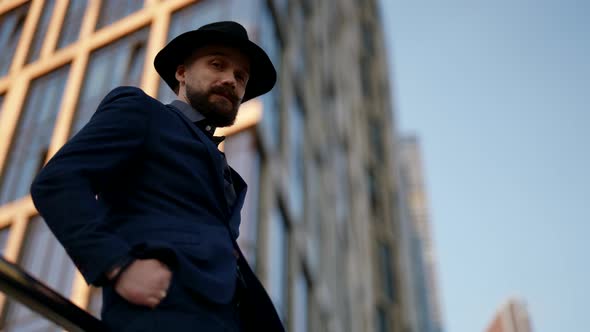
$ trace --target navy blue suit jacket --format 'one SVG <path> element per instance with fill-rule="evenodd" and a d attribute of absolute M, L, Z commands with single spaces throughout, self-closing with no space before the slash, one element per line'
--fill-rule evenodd
<path fill-rule="evenodd" d="M 176 108 L 160 103 L 135 87 L 119 87 L 110 92 L 103 100 L 87 125 L 62 147 L 40 172 L 31 187 L 33 201 L 50 228 L 63 245 L 88 283 L 100 286 L 104 284 L 107 270 L 125 257 L 157 257 L 170 265 L 187 288 L 215 303 L 230 303 L 236 287 L 236 271 L 238 263 L 247 283 L 248 315 L 272 330 L 282 330 L 282 326 L 266 292 L 242 256 L 237 261 L 233 249 L 239 250 L 236 241 L 239 232 L 240 214 L 247 187 L 241 177 L 232 169 L 232 177 L 237 197 L 235 206 L 228 206 L 225 198 L 222 157 L 214 143 Z"/>

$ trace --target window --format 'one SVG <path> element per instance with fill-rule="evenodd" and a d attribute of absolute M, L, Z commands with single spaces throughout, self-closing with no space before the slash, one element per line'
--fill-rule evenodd
<path fill-rule="evenodd" d="M 308 317 L 309 309 L 309 293 L 310 289 L 309 282 L 306 276 L 304 271 L 302 270 L 298 275 L 295 281 L 294 290 L 294 311 L 293 316 L 294 332 L 307 332 L 309 329 L 309 321 Z"/>
<path fill-rule="evenodd" d="M 360 71 L 361 86 L 362 92 L 364 97 L 370 97 L 372 90 L 372 81 L 371 74 L 372 72 L 371 67 L 371 63 L 372 59 L 365 55 L 361 55 L 360 60 L 360 68 L 359 73 Z"/>
<path fill-rule="evenodd" d="M 378 309 L 377 307 L 376 318 L 376 332 L 387 332 L 391 331 L 387 315 L 384 309 L 380 307 Z"/>
<path fill-rule="evenodd" d="M 2 115 L 2 108 L 4 99 L 4 95 L 0 94 L 0 119 Z"/>
<path fill-rule="evenodd" d="M 334 183 L 336 188 L 335 193 L 336 203 L 335 201 L 337 219 L 341 224 L 345 222 L 349 216 L 350 195 L 349 190 L 349 180 L 350 182 L 349 169 L 348 156 L 345 149 L 342 145 L 333 148 L 334 157 L 332 161 L 335 176 Z"/>
<path fill-rule="evenodd" d="M 288 270 L 288 255 L 289 239 L 288 232 L 283 211 L 277 207 L 272 210 L 269 225 L 267 239 L 268 243 L 267 256 L 268 283 L 267 287 L 270 296 L 283 322 L 286 322 L 287 314 L 288 310 L 287 306 Z"/>
<path fill-rule="evenodd" d="M 369 200 L 371 210 L 371 214 L 375 216 L 377 215 L 377 211 L 379 207 L 378 195 L 377 194 L 377 181 L 375 173 L 373 169 L 369 168 L 366 173 L 367 179 L 368 190 Z"/>
<path fill-rule="evenodd" d="M 64 21 L 62 25 L 62 29 L 58 41 L 57 47 L 62 48 L 72 43 L 78 39 L 82 23 L 88 3 L 88 0 L 69 0 L 68 6 Z"/>
<path fill-rule="evenodd" d="M 99 16 L 96 29 L 98 30 L 115 22 L 131 14 L 140 9 L 143 5 L 143 0 L 129 0 L 125 1 L 115 0 L 101 0 L 101 6 Z"/>
<path fill-rule="evenodd" d="M 275 19 L 266 5 L 261 12 L 259 26 L 260 46 L 265 50 L 276 69 L 279 77 L 275 86 L 270 92 L 260 97 L 263 105 L 263 116 L 261 124 L 261 129 L 265 138 L 263 142 L 267 143 L 269 148 L 275 149 L 279 146 L 281 141 L 280 129 L 280 83 L 281 53 L 280 42 L 277 33 Z"/>
<path fill-rule="evenodd" d="M 309 263 L 313 270 L 319 266 L 321 255 L 321 249 L 320 245 L 322 237 L 322 183 L 320 164 L 317 159 L 314 158 L 308 165 L 306 176 L 307 189 L 306 200 L 306 205 L 305 214 L 307 223 L 306 227 L 311 238 L 310 247 L 311 255 L 309 255 Z"/>
<path fill-rule="evenodd" d="M 20 36 L 22 32 L 29 6 L 28 1 L 27 3 L 19 7 L 0 16 L 0 48 L 2 51 L 2 55 L 0 58 L 0 76 L 4 76 L 8 73 Z"/>
<path fill-rule="evenodd" d="M 115 42 L 93 52 L 90 57 L 85 79 L 78 103 L 75 117 L 72 128 L 71 135 L 77 133 L 89 120 L 101 101 L 109 91 L 118 86 L 125 85 L 138 86 L 140 83 L 144 65 L 147 40 L 149 32 L 147 28 L 144 28 Z"/>
<path fill-rule="evenodd" d="M 282 19 L 286 20 L 288 17 L 289 1 L 287 0 L 273 0 L 269 2 L 271 2 L 274 8 L 277 13 L 281 18 Z"/>
<path fill-rule="evenodd" d="M 394 289 L 395 285 L 394 284 L 393 261 L 390 250 L 389 245 L 385 243 L 381 243 L 380 242 L 378 256 L 379 254 L 380 277 L 382 284 L 382 288 L 384 291 L 386 296 L 390 301 L 394 301 Z"/>
<path fill-rule="evenodd" d="M 53 235 L 41 217 L 34 217 L 29 223 L 23 249 L 19 261 L 19 265 L 32 275 L 45 283 L 50 287 L 68 298 L 70 293 L 74 275 L 76 270 L 74 265 L 61 245 Z M 38 315 L 24 306 L 17 302 L 8 301 L 4 330 L 9 331 L 61 331 L 61 328 L 56 326 L 45 318 Z"/>
<path fill-rule="evenodd" d="M 54 4 L 55 6 L 55 0 L 46 0 L 38 23 L 36 29 L 29 51 L 27 58 L 27 64 L 35 61 L 39 58 L 45 37 L 45 34 L 51 18 L 53 14 Z"/>
<path fill-rule="evenodd" d="M 382 163 L 384 160 L 384 148 L 382 134 L 382 130 L 385 122 L 379 120 L 372 116 L 371 116 L 369 120 L 369 131 L 371 147 L 372 153 L 375 157 L 378 162 Z"/>
<path fill-rule="evenodd" d="M 0 230 L 0 252 L 4 252 L 4 250 L 6 246 L 10 232 L 10 228 L 8 227 L 6 227 Z"/>
<path fill-rule="evenodd" d="M 45 161 L 47 151 L 51 139 L 65 84 L 69 71 L 69 64 L 35 80 L 31 84 L 27 98 L 19 120 L 5 168 L 0 184 L 0 204 L 24 197 L 29 193 L 29 188 L 35 176 Z"/>
<path fill-rule="evenodd" d="M 298 96 L 294 96 L 291 102 L 289 111 L 290 121 L 290 143 L 291 147 L 290 162 L 291 167 L 290 186 L 289 190 L 290 194 L 290 203 L 295 220 L 300 220 L 303 215 L 304 203 L 304 170 L 305 166 L 304 155 L 304 140 L 306 133 L 305 127 L 304 114 L 301 105 L 301 101 Z"/>
<path fill-rule="evenodd" d="M 261 159 L 258 149 L 254 131 L 245 131 L 227 138 L 224 143 L 228 164 L 236 170 L 243 178 L 248 185 L 248 189 L 245 201 L 241 213 L 240 235 L 238 239 L 239 245 L 252 268 L 255 269 L 258 232 L 259 187 Z"/>
<path fill-rule="evenodd" d="M 294 74 L 295 78 L 300 85 L 305 85 L 305 80 L 307 79 L 306 74 L 308 63 L 307 56 L 308 58 L 308 48 L 306 43 L 307 39 L 307 35 L 306 22 L 305 17 L 303 11 L 304 10 L 300 5 L 294 8 L 293 28 L 295 29 L 296 33 L 296 47 L 299 51 L 292 60 L 294 60 L 293 65 Z"/>

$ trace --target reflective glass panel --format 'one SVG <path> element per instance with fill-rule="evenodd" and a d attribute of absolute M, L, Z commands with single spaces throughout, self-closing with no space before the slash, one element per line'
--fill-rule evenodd
<path fill-rule="evenodd" d="M 127 0 L 123 1 L 119 0 L 101 0 L 101 4 L 99 16 L 96 29 L 100 29 L 117 21 L 135 12 L 140 9 L 143 5 L 144 0 Z"/>
<path fill-rule="evenodd" d="M 387 298 L 393 301 L 394 299 L 394 289 L 393 266 L 392 257 L 389 245 L 385 243 L 381 243 L 379 246 L 379 261 L 381 270 L 381 274 L 382 288 L 384 291 Z"/>
<path fill-rule="evenodd" d="M 88 4 L 88 0 L 69 0 L 68 6 L 65 18 L 62 27 L 61 33 L 58 40 L 57 48 L 62 48 L 72 43 L 78 39 L 80 31 L 83 18 Z"/>
<path fill-rule="evenodd" d="M 76 269 L 73 263 L 70 259 L 61 245 L 53 235 L 41 217 L 38 216 L 30 220 L 28 227 L 26 236 L 19 261 L 19 265 L 34 277 L 48 285 L 48 286 L 66 297 L 69 297 Z M 4 330 L 9 331 L 61 331 L 61 328 L 17 302 L 8 301 Z"/>
<path fill-rule="evenodd" d="M 230 166 L 239 173 L 248 185 L 247 193 L 241 213 L 240 235 L 238 239 L 239 245 L 251 266 L 255 270 L 255 264 L 258 233 L 258 222 L 260 167 L 261 162 L 254 131 L 245 131 L 227 138 L 224 143 L 226 156 Z"/>
<path fill-rule="evenodd" d="M 386 312 L 383 308 L 379 307 L 377 310 L 376 315 L 376 331 L 379 332 L 387 332 L 391 331 L 390 326 L 389 328 L 389 323 Z"/>
<path fill-rule="evenodd" d="M 288 309 L 287 293 L 288 279 L 288 242 L 289 240 L 283 211 L 277 207 L 272 210 L 269 224 L 268 233 L 267 261 L 268 267 L 268 283 L 267 288 L 270 296 L 283 322 L 286 321 Z"/>
<path fill-rule="evenodd" d="M 293 332 L 307 332 L 309 324 L 308 319 L 308 307 L 309 283 L 304 272 L 302 270 L 298 275 L 295 282 L 294 295 L 294 312 L 293 319 L 294 327 Z"/>
<path fill-rule="evenodd" d="M 1 95 L 0 93 L 0 119 L 2 115 L 3 107 L 2 109 L 4 99 L 4 95 Z"/>
<path fill-rule="evenodd" d="M 51 18 L 53 14 L 54 4 L 55 6 L 55 0 L 46 0 L 37 25 L 36 29 L 29 51 L 27 58 L 27 63 L 34 62 L 39 58 L 45 37 L 46 32 Z"/>
<path fill-rule="evenodd" d="M 0 252 L 4 252 L 8 239 L 10 232 L 10 228 L 8 227 L 6 227 L 0 230 Z"/>
<path fill-rule="evenodd" d="M 72 136 L 80 130 L 89 120 L 96 110 L 100 102 L 110 90 L 122 85 L 137 86 L 140 84 L 145 57 L 146 46 L 149 33 L 148 29 L 144 28 L 120 39 L 115 42 L 93 52 L 90 57 L 85 78 L 78 103 L 76 113 L 71 132 Z"/>
<path fill-rule="evenodd" d="M 29 193 L 29 187 L 45 160 L 57 116 L 61 103 L 62 95 L 69 71 L 69 64 L 32 81 L 26 101 L 22 110 L 15 134 L 11 144 L 11 148 L 0 184 L 0 204 L 24 197 Z"/>
<path fill-rule="evenodd" d="M 263 7 L 259 21 L 259 31 L 260 45 L 267 53 L 270 59 L 273 63 L 279 77 L 275 86 L 270 92 L 260 97 L 263 104 L 263 116 L 261 126 L 262 131 L 265 137 L 264 142 L 269 148 L 273 149 L 277 148 L 280 144 L 281 139 L 280 134 L 280 86 L 281 54 L 281 47 L 276 28 L 276 23 L 272 13 L 267 6 Z"/>
<path fill-rule="evenodd" d="M 3 76 L 7 74 L 10 68 L 15 51 L 19 41 L 26 18 L 29 6 L 29 2 L 0 16 L 0 50 L 2 50 L 2 55 L 0 58 L 0 76 Z"/>
<path fill-rule="evenodd" d="M 304 114 L 302 109 L 301 100 L 296 96 L 292 98 L 289 110 L 290 122 L 289 120 L 290 130 L 290 143 L 291 149 L 290 160 L 291 170 L 289 194 L 292 211 L 296 221 L 299 221 L 303 215 L 304 201 L 304 174 L 305 170 L 304 151 L 304 139 L 306 134 L 305 129 Z"/>

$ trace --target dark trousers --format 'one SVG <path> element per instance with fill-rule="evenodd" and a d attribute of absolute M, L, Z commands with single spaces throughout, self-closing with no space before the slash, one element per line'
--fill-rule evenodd
<path fill-rule="evenodd" d="M 154 309 L 133 305 L 122 298 L 109 286 L 103 287 L 103 300 L 102 321 L 113 331 L 131 332 L 148 331 L 168 331 L 183 332 L 187 331 L 220 332 L 241 332 L 238 314 L 238 299 L 231 304 L 223 305 L 214 304 L 187 290 L 177 279 L 173 273 L 172 281 L 166 298 Z"/>

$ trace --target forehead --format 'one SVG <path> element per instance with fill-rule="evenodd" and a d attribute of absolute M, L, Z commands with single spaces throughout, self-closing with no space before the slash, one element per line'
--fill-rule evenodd
<path fill-rule="evenodd" d="M 193 61 L 202 58 L 218 56 L 224 57 L 242 67 L 247 70 L 249 70 L 250 63 L 250 59 L 243 52 L 236 48 L 227 46 L 217 45 L 209 45 L 204 47 L 203 47 L 196 50 L 191 57 Z"/>

